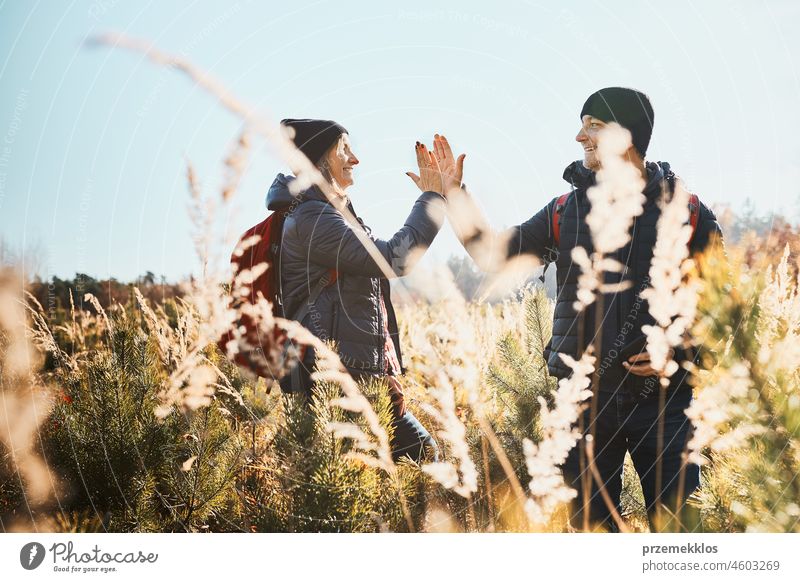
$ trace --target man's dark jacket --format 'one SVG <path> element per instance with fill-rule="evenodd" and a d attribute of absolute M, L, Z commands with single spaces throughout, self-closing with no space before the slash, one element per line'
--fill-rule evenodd
<path fill-rule="evenodd" d="M 578 280 L 581 270 L 571 259 L 571 249 L 582 245 L 590 255 L 592 251 L 591 235 L 586 219 L 591 207 L 586 190 L 595 183 L 595 174 L 584 167 L 582 161 L 575 161 L 566 168 L 563 177 L 573 187 L 560 216 L 559 246 L 555 248 L 552 223 L 557 197 L 527 221 L 513 229 L 509 247 L 509 257 L 529 253 L 547 261 L 553 259 L 557 268 L 557 296 L 554 315 L 552 338 L 544 354 L 551 375 L 561 378 L 568 377 L 572 371 L 558 355 L 563 354 L 578 358 L 581 350 L 591 344 L 594 336 L 596 303 L 586 310 L 583 339 L 579 342 L 579 318 L 573 306 L 577 298 Z M 622 274 L 606 273 L 605 282 L 633 281 L 629 289 L 604 295 L 604 318 L 601 326 L 602 340 L 601 357 L 596 363 L 602 374 L 600 390 L 613 391 L 622 382 L 634 392 L 641 392 L 646 382 L 654 380 L 625 373 L 618 356 L 620 348 L 642 335 L 641 326 L 655 324 L 647 304 L 640 296 L 641 291 L 648 286 L 649 272 L 656 240 L 656 226 L 661 212 L 662 192 L 672 193 L 676 177 L 666 162 L 647 162 L 648 179 L 644 192 L 646 199 L 642 214 L 636 218 L 630 232 L 632 239 L 613 256 L 626 267 Z M 696 230 L 690 244 L 690 254 L 703 251 L 715 235 L 722 241 L 720 227 L 712 211 L 701 202 Z M 686 372 L 682 370 L 673 376 L 671 386 L 677 386 L 685 381 Z M 676 350 L 676 362 L 687 359 L 684 350 Z"/>
<path fill-rule="evenodd" d="M 337 271 L 336 283 L 324 288 L 301 323 L 322 341 L 335 340 L 343 364 L 352 373 L 382 374 L 386 370 L 384 320 L 379 300 L 383 293 L 388 319 L 388 329 L 401 365 L 402 361 L 397 322 L 391 300 L 389 281 L 356 234 L 358 228 L 367 234 L 391 268 L 394 276 L 403 276 L 410 271 L 414 257 L 430 246 L 443 224 L 445 213 L 445 199 L 436 192 L 423 192 L 415 203 L 402 228 L 387 241 L 371 236 L 370 230 L 356 214 L 348 201 L 348 208 L 359 224 L 351 224 L 327 199 L 324 193 L 315 186 L 295 196 L 290 193 L 289 186 L 294 177 L 278 174 L 266 197 L 268 209 L 288 211 L 284 225 L 279 264 L 284 315 L 291 318 L 309 297 L 317 283 L 333 269 Z M 304 363 L 301 390 L 307 391 L 311 384 L 307 374 L 313 369 L 313 351 L 309 351 Z M 289 392 L 290 375 L 281 381 L 282 388 Z"/>

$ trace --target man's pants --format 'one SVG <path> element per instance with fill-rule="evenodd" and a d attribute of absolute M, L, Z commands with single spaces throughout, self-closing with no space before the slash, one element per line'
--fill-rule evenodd
<path fill-rule="evenodd" d="M 614 394 L 600 392 L 595 422 L 594 447 L 595 464 L 605 488 L 619 513 L 623 466 L 626 451 L 630 451 L 632 461 L 641 480 L 647 510 L 651 521 L 658 502 L 664 504 L 678 516 L 684 508 L 685 500 L 699 484 L 699 466 L 684 463 L 682 454 L 690 436 L 691 423 L 684 413 L 693 395 L 690 387 L 684 385 L 676 389 L 667 389 L 663 411 L 663 438 L 660 458 L 658 445 L 659 425 L 659 393 L 639 403 L 633 401 L 626 390 L 622 387 Z M 563 467 L 565 482 L 579 492 L 570 509 L 570 519 L 572 526 L 579 530 L 583 528 L 584 512 L 583 478 L 591 482 L 589 520 L 594 525 L 600 524 L 611 530 L 615 529 L 610 510 L 589 470 L 585 450 L 585 443 L 583 439 L 571 451 Z M 590 422 L 591 410 L 591 405 L 583 412 L 583 434 L 590 434 L 592 429 Z M 656 469 L 660 464 L 660 476 Z"/>

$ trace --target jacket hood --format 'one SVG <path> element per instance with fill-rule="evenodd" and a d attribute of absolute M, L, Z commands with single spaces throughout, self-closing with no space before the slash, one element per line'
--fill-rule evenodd
<path fill-rule="evenodd" d="M 294 195 L 290 189 L 290 185 L 297 177 L 289 175 L 289 177 L 279 172 L 269 189 L 266 198 L 266 203 L 267 209 L 272 211 L 281 210 L 288 210 L 294 205 L 298 204 L 306 200 L 313 199 L 327 201 L 324 195 L 317 186 L 313 186 L 304 191 Z"/>
<path fill-rule="evenodd" d="M 563 179 L 572 185 L 574 189 L 586 189 L 594 185 L 596 181 L 595 173 L 584 166 L 582 160 L 576 160 L 568 165 L 563 172 Z"/>
<path fill-rule="evenodd" d="M 645 165 L 648 176 L 648 179 L 643 192 L 647 197 L 657 196 L 661 194 L 661 184 L 664 179 L 672 186 L 675 180 L 675 176 L 668 162 L 646 162 Z M 564 180 L 571 184 L 574 189 L 587 189 L 596 184 L 596 174 L 584 166 L 582 160 L 576 160 L 568 165 L 565 169 L 563 175 Z"/>

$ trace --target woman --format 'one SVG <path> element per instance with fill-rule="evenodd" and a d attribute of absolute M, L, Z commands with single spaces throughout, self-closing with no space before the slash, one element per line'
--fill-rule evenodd
<path fill-rule="evenodd" d="M 318 338 L 335 341 L 342 363 L 355 378 L 371 376 L 383 378 L 392 397 L 394 418 L 393 456 L 397 459 L 405 455 L 419 462 L 426 454 L 427 447 L 436 458 L 437 446 L 431 435 L 406 408 L 399 378 L 403 369 L 397 322 L 391 300 L 388 276 L 399 277 L 409 272 L 415 259 L 432 243 L 444 220 L 445 193 L 448 188 L 431 152 L 418 142 L 416 148 L 420 175 L 407 173 L 422 191 L 401 229 L 387 240 L 376 239 L 356 213 L 346 191 L 354 182 L 353 169 L 360 162 L 352 150 L 347 131 L 339 124 L 328 120 L 287 119 L 280 122 L 291 131 L 294 143 L 320 171 L 334 192 L 331 200 L 315 185 L 296 196 L 289 191 L 293 176 L 278 174 L 267 195 L 268 209 L 288 211 L 284 224 L 279 266 L 284 315 L 291 318 L 307 303 L 307 312 L 296 318 Z M 313 351 L 309 351 L 298 372 L 280 381 L 283 391 L 311 393 L 310 372 L 313 368 Z M 388 275 L 369 252 L 357 233 L 359 229 L 370 239 L 389 267 Z M 351 223 L 345 215 L 356 218 Z"/>

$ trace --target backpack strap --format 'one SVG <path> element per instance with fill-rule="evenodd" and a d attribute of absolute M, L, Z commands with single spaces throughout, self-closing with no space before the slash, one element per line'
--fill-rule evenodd
<path fill-rule="evenodd" d="M 291 318 L 301 323 L 320 296 L 323 290 L 334 283 L 338 278 L 338 271 L 335 269 L 329 269 L 321 279 L 315 285 L 306 301 L 303 302 Z M 290 389 L 292 393 L 301 392 L 303 386 L 302 375 L 303 361 L 301 356 L 301 360 L 294 366 L 290 372 Z M 350 211 L 355 215 L 351 205 L 348 202 Z M 363 222 L 359 219 L 362 226 Z"/>
<path fill-rule="evenodd" d="M 700 204 L 699 197 L 695 194 L 691 194 L 689 199 L 690 223 L 692 230 L 691 235 L 686 245 L 691 245 L 691 243 L 694 238 L 699 220 L 700 208 Z"/>
<path fill-rule="evenodd" d="M 325 287 L 331 285 L 336 281 L 338 274 L 335 269 L 330 269 L 316 284 L 312 290 L 306 302 L 304 301 L 291 319 L 301 322 L 309 312 L 310 308 L 317 300 Z"/>
<path fill-rule="evenodd" d="M 552 223 L 553 237 L 556 249 L 559 247 L 560 237 L 560 223 L 561 215 L 571 192 L 568 192 L 558 197 L 553 210 Z M 687 245 L 690 245 L 695 235 L 699 221 L 700 207 L 699 197 L 695 194 L 690 194 L 689 202 L 688 206 L 690 211 L 690 223 L 692 228 L 692 232 Z M 540 278 L 544 282 L 544 272 Z M 673 186 L 674 182 L 669 185 Z M 545 268 L 549 265 L 548 263 Z"/>
<path fill-rule="evenodd" d="M 309 312 L 312 305 L 314 305 L 324 289 L 335 282 L 338 277 L 338 272 L 334 269 L 330 269 L 316 284 L 312 290 L 307 300 L 303 302 L 292 318 L 300 323 Z M 302 361 L 299 361 L 291 370 L 290 374 L 291 392 L 300 392 L 302 387 L 301 373 Z"/>
<path fill-rule="evenodd" d="M 699 198 L 696 194 L 690 193 L 688 205 L 690 213 L 690 217 L 689 221 L 691 226 L 692 231 L 689 239 L 686 246 L 690 246 L 694 238 L 699 220 L 700 208 L 700 203 Z M 670 171 L 665 178 L 668 184 L 669 190 L 671 193 L 675 193 L 676 181 L 676 175 Z M 661 166 L 661 161 L 657 163 Z"/>
<path fill-rule="evenodd" d="M 556 201 L 553 209 L 552 222 L 551 220 L 554 244 L 553 248 L 557 250 L 559 246 L 560 234 L 560 222 L 561 214 L 572 191 L 556 197 Z M 542 283 L 545 284 L 545 274 L 552 261 L 550 252 L 548 252 L 547 256 L 543 257 L 544 263 L 544 268 L 539 278 Z"/>
<path fill-rule="evenodd" d="M 565 206 L 571 192 L 568 192 L 558 197 L 553 211 L 552 226 L 553 236 L 556 248 L 558 248 L 560 239 L 560 220 L 562 211 Z"/>
<path fill-rule="evenodd" d="M 560 239 L 560 221 L 561 215 L 571 192 L 562 195 L 557 198 L 553 211 L 552 224 L 553 236 L 556 248 L 558 247 Z M 690 194 L 689 202 L 688 206 L 690 211 L 690 222 L 692 229 L 692 234 L 687 244 L 691 244 L 696 232 L 699 220 L 700 208 L 700 204 L 699 197 L 695 194 Z"/>

